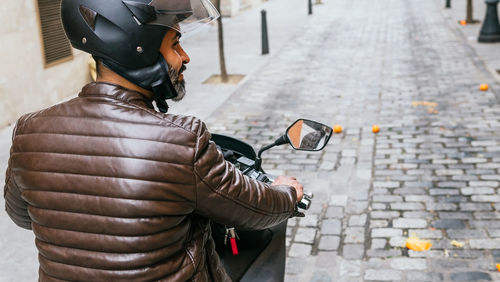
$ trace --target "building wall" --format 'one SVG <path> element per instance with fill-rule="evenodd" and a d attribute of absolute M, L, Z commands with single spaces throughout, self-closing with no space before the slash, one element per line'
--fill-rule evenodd
<path fill-rule="evenodd" d="M 80 51 L 73 49 L 73 59 L 47 68 L 44 67 L 44 58 L 36 0 L 17 0 L 15 1 L 2 1 L 0 8 L 0 111 L 0 128 L 12 123 L 23 114 L 44 108 L 59 102 L 78 93 L 82 86 L 90 80 L 88 66 L 89 55 Z"/>

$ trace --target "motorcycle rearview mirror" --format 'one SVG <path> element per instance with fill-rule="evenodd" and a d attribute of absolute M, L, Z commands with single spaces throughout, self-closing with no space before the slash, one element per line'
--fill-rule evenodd
<path fill-rule="evenodd" d="M 289 143 L 295 150 L 308 151 L 320 151 L 326 146 L 331 136 L 333 131 L 331 127 L 315 121 L 304 119 L 299 119 L 288 127 L 285 134 L 280 137 L 273 143 L 262 147 L 258 152 L 258 154 L 255 160 L 254 168 L 257 170 L 261 170 L 261 154 L 265 151 L 275 146 L 283 145 Z"/>
<path fill-rule="evenodd" d="M 288 128 L 286 132 L 286 137 L 289 143 L 295 150 L 310 151 L 320 151 L 325 147 L 329 140 L 333 132 L 332 128 L 321 123 L 314 121 L 303 119 L 299 119 Z"/>

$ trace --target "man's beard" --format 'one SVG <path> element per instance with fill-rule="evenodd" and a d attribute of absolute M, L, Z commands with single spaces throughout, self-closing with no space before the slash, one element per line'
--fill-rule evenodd
<path fill-rule="evenodd" d="M 183 99 L 186 93 L 185 87 L 185 83 L 184 79 L 180 80 L 179 79 L 180 73 L 181 73 L 187 68 L 183 64 L 181 68 L 178 73 L 173 67 L 169 66 L 168 73 L 175 90 L 176 90 L 177 94 L 176 98 L 172 98 L 173 101 L 179 101 Z"/>

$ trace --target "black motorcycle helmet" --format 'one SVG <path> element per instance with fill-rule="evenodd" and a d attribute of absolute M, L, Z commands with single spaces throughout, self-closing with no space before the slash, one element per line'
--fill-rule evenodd
<path fill-rule="evenodd" d="M 160 111 L 164 112 L 168 109 L 165 99 L 175 98 L 177 94 L 168 74 L 168 65 L 159 50 L 162 41 L 168 29 L 174 29 L 183 34 L 191 32 L 198 27 L 219 18 L 219 14 L 209 0 L 61 0 L 61 17 L 65 32 L 73 47 L 92 54 L 95 58 L 100 59 L 105 66 L 137 85 L 154 93 L 156 103 Z"/>

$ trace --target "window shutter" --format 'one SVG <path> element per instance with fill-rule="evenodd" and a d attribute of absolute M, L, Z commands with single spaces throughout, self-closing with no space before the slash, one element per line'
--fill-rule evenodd
<path fill-rule="evenodd" d="M 64 32 L 61 19 L 60 12 L 61 0 L 38 0 L 38 7 L 42 38 L 45 67 L 48 67 L 57 63 L 71 59 L 73 57 L 71 45 Z"/>

